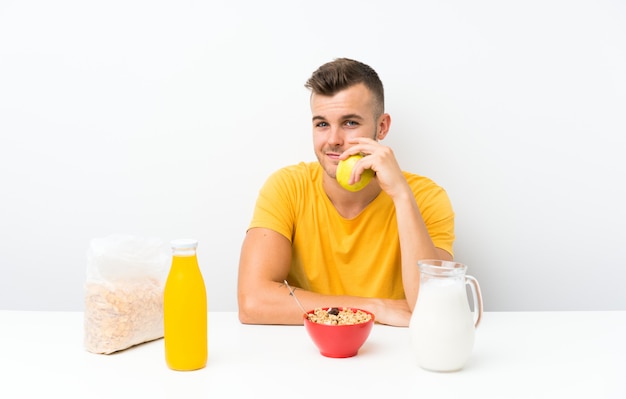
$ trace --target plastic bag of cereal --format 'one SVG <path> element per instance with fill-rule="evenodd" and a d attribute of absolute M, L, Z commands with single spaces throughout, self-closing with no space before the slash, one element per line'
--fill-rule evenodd
<path fill-rule="evenodd" d="M 87 256 L 87 274 L 84 288 L 85 298 L 84 325 L 84 345 L 86 350 L 93 353 L 108 354 L 125 349 L 138 344 L 163 337 L 163 291 L 171 257 L 169 247 L 159 239 L 117 234 L 91 240 Z"/>

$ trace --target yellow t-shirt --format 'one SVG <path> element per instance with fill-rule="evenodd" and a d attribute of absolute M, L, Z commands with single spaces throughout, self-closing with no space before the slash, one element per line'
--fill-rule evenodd
<path fill-rule="evenodd" d="M 324 172 L 318 162 L 290 166 L 280 169 L 270 176 L 260 191 L 249 228 L 263 227 L 277 231 L 292 242 L 292 261 L 288 281 L 296 286 L 322 294 L 400 299 L 405 297 L 401 274 L 401 258 L 395 208 L 391 198 L 383 191 L 354 219 L 346 219 L 340 216 L 322 188 L 322 177 Z M 431 180 L 422 176 L 403 172 L 413 192 L 434 245 L 452 254 L 454 236 L 454 213 L 446 192 Z"/>

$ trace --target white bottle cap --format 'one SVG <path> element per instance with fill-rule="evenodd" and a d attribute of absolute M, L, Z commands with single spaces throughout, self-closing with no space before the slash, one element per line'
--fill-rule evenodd
<path fill-rule="evenodd" d="M 198 241 L 195 239 L 178 239 L 171 241 L 171 247 L 177 249 L 194 249 L 198 246 Z"/>

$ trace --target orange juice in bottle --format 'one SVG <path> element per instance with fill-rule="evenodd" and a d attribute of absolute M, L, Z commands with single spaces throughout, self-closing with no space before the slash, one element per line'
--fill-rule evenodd
<path fill-rule="evenodd" d="M 166 363 L 170 369 L 183 371 L 196 370 L 205 367 L 208 355 L 207 334 L 207 306 L 206 289 L 196 256 L 197 240 L 191 239 L 179 239 L 171 242 L 172 250 L 172 264 L 166 282 L 164 292 L 164 340 Z"/>

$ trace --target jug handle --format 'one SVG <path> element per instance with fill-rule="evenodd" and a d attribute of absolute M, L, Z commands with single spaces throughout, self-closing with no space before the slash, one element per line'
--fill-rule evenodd
<path fill-rule="evenodd" d="M 474 310 L 474 324 L 475 328 L 477 328 L 482 318 L 483 308 L 482 296 L 478 282 L 474 276 L 466 275 L 466 284 L 470 284 L 471 289 L 473 298 Z"/>

